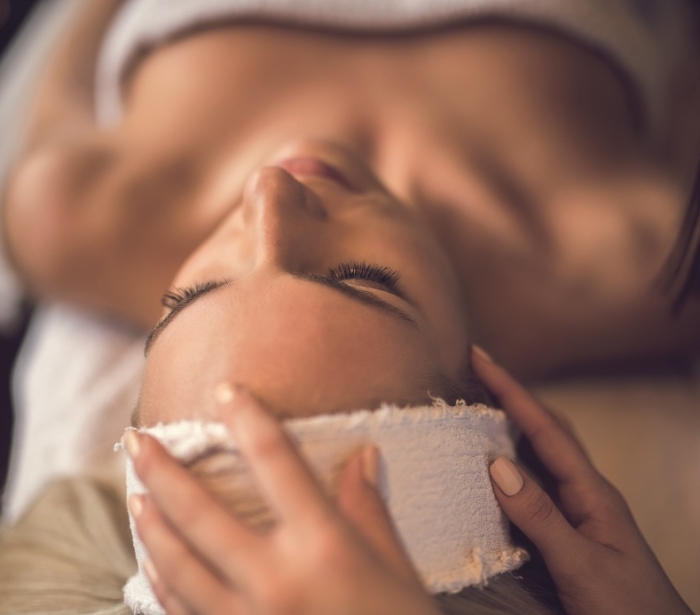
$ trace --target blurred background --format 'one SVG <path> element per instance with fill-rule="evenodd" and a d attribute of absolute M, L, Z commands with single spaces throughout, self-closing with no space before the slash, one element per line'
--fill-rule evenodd
<path fill-rule="evenodd" d="M 12 364 L 16 356 L 27 325 L 30 308 L 26 306 L 23 315 L 11 330 L 7 331 L 0 330 L 0 492 L 2 492 L 6 478 L 13 421 L 13 414 L 10 396 L 10 380 Z M 0 0 L 0 63 L 4 57 L 6 48 L 39 0 Z"/>

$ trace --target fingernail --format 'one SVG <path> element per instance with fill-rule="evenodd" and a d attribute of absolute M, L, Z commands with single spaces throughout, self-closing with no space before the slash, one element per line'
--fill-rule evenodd
<path fill-rule="evenodd" d="M 140 453 L 141 447 L 139 436 L 135 430 L 130 430 L 126 432 L 124 438 L 125 446 L 131 458 L 135 460 Z"/>
<path fill-rule="evenodd" d="M 159 581 L 159 576 L 155 568 L 155 567 L 150 559 L 143 560 L 143 567 L 150 581 L 151 585 L 155 585 Z"/>
<path fill-rule="evenodd" d="M 214 394 L 215 399 L 218 405 L 225 405 L 230 403 L 235 397 L 237 393 L 236 387 L 235 387 L 228 382 L 221 382 L 215 387 Z"/>
<path fill-rule="evenodd" d="M 494 363 L 493 358 L 482 348 L 476 344 L 472 344 L 471 348 L 473 353 L 474 353 L 483 359 L 489 362 Z"/>
<path fill-rule="evenodd" d="M 128 507 L 134 519 L 137 519 L 141 514 L 143 510 L 143 496 L 139 495 L 130 495 L 128 502 Z"/>
<path fill-rule="evenodd" d="M 503 493 L 508 496 L 512 496 L 518 493 L 521 489 L 524 483 L 524 479 L 514 463 L 504 456 L 500 456 L 489 468 L 492 479 Z"/>
<path fill-rule="evenodd" d="M 363 478 L 368 484 L 374 488 L 377 488 L 378 484 L 379 460 L 378 450 L 376 446 L 371 445 L 365 446 L 361 453 L 361 467 Z"/>

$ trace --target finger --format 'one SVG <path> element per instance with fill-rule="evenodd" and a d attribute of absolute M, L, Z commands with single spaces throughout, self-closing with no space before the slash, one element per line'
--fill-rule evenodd
<path fill-rule="evenodd" d="M 348 462 L 341 475 L 339 484 L 338 505 L 342 513 L 350 523 L 394 572 L 408 581 L 420 583 L 419 577 L 409 558 L 397 533 L 388 511 L 377 489 L 379 457 L 377 448 L 369 445 Z"/>
<path fill-rule="evenodd" d="M 161 580 L 153 564 L 150 560 L 146 560 L 143 564 L 153 592 L 161 606 L 168 615 L 194 615 L 191 611 L 185 607 Z"/>
<path fill-rule="evenodd" d="M 581 441 L 576 432 L 573 422 L 563 412 L 553 409 L 550 407 L 545 410 L 550 413 L 553 417 L 559 424 L 561 428 L 569 434 L 572 438 L 576 440 L 581 448 L 583 448 Z"/>
<path fill-rule="evenodd" d="M 308 467 L 283 429 L 252 395 L 240 388 L 235 388 L 228 402 L 219 406 L 220 415 L 235 439 L 254 476 L 263 496 L 281 521 L 300 531 L 316 534 L 322 524 L 337 516 L 329 500 Z"/>
<path fill-rule="evenodd" d="M 511 461 L 502 455 L 490 467 L 491 478 L 495 486 L 494 492 L 501 507 L 506 515 L 535 545 L 541 553 L 550 571 L 555 569 L 562 572 L 570 571 L 577 560 L 577 553 L 587 549 L 588 543 L 568 522 L 547 494 L 526 473 L 522 471 Z"/>
<path fill-rule="evenodd" d="M 472 367 L 479 378 L 494 395 L 501 406 L 529 440 L 538 456 L 548 469 L 560 482 L 600 482 L 600 476 L 591 463 L 578 440 L 523 387 L 504 369 L 484 356 L 477 350 L 472 352 Z"/>
<path fill-rule="evenodd" d="M 150 497 L 166 519 L 193 548 L 225 577 L 244 583 L 250 576 L 264 569 L 262 542 L 260 538 L 237 521 L 205 490 L 197 483 L 195 479 L 168 454 L 159 442 L 149 436 L 131 431 L 127 436 L 126 442 L 137 473 L 149 492 Z"/>
<path fill-rule="evenodd" d="M 129 501 L 129 507 L 135 520 L 139 535 L 151 559 L 143 564 L 156 595 L 164 608 L 176 614 L 183 613 L 207 613 L 212 615 L 231 611 L 233 604 L 239 601 L 230 582 L 223 581 L 212 571 L 166 522 L 149 496 L 132 496 Z"/>

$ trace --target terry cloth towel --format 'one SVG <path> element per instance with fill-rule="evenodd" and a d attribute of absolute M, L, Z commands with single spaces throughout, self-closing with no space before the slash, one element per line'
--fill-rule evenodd
<path fill-rule="evenodd" d="M 500 455 L 514 457 L 514 447 L 505 413 L 484 406 L 448 405 L 438 400 L 433 406 L 404 408 L 386 405 L 377 410 L 290 420 L 284 425 L 329 493 L 335 492 L 335 481 L 344 463 L 364 445 L 372 443 L 379 448 L 381 458 L 379 488 L 403 542 L 426 587 L 431 593 L 456 592 L 469 585 L 483 585 L 491 576 L 518 568 L 527 558 L 527 553 L 511 543 L 507 522 L 496 501 L 489 477 L 488 464 Z M 191 463 L 205 452 L 213 450 L 226 452 L 226 482 L 230 489 L 226 496 L 226 504 L 232 512 L 254 527 L 266 527 L 275 521 L 258 493 L 233 440 L 223 424 L 186 421 L 141 430 L 156 438 L 183 464 Z M 152 592 L 142 565 L 147 555 L 130 518 L 139 572 L 128 581 L 124 591 L 126 604 L 136 613 L 147 615 L 164 615 Z M 129 459 L 127 463 L 127 495 L 145 492 Z M 217 463 L 217 474 L 223 470 Z"/>
<path fill-rule="evenodd" d="M 256 19 L 348 30 L 369 31 L 391 31 L 410 30 L 484 19 L 498 19 L 542 26 L 563 32 L 600 52 L 628 77 L 639 92 L 652 129 L 665 92 L 666 82 L 691 35 L 686 28 L 684 4 L 678 0 L 331 0 L 128 0 L 105 39 L 98 67 L 96 97 L 98 119 L 105 124 L 116 122 L 121 115 L 122 79 L 131 62 L 145 52 L 187 31 L 234 19 Z"/>

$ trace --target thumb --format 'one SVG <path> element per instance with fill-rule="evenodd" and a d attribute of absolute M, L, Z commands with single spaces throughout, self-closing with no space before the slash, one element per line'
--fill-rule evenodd
<path fill-rule="evenodd" d="M 569 523 L 546 492 L 530 477 L 506 457 L 500 456 L 489 468 L 492 480 L 495 484 L 494 493 L 501 507 L 509 520 L 519 528 L 535 545 L 541 553 L 550 572 L 554 576 L 574 572 L 573 568 L 581 558 L 577 557 L 587 546 L 587 542 Z"/>
<path fill-rule="evenodd" d="M 406 580 L 420 583 L 418 576 L 405 551 L 386 507 L 377 488 L 378 468 L 378 449 L 373 446 L 367 446 L 347 464 L 341 475 L 338 497 L 338 505 L 343 515 L 394 572 Z"/>

